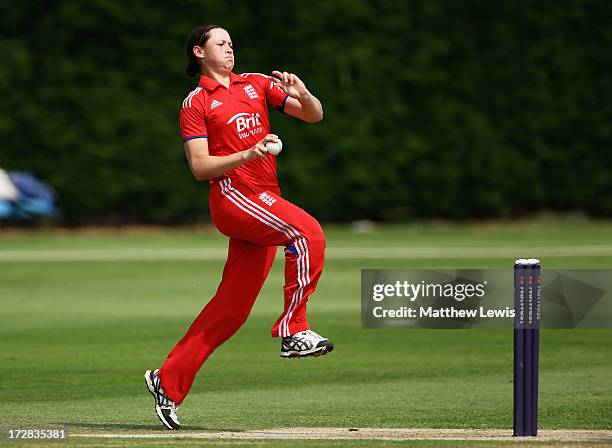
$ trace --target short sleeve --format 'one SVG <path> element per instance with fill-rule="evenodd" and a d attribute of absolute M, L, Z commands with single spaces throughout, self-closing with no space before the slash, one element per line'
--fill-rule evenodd
<path fill-rule="evenodd" d="M 203 104 L 198 98 L 194 97 L 193 98 L 187 97 L 183 104 L 180 114 L 180 125 L 182 138 L 184 142 L 192 139 L 208 137 L 205 119 L 206 116 Z"/>
<path fill-rule="evenodd" d="M 284 113 L 284 109 L 286 101 L 287 101 L 288 95 L 286 94 L 270 80 L 267 84 L 266 93 L 268 104 L 275 108 L 279 111 Z"/>

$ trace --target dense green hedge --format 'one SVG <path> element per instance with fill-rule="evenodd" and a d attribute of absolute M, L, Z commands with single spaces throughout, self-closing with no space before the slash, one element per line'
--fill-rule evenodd
<path fill-rule="evenodd" d="M 309 125 L 275 113 L 272 127 L 284 140 L 285 150 L 279 159 L 279 174 L 285 195 L 325 221 L 367 218 L 393 220 L 423 217 L 467 218 L 522 215 L 539 209 L 582 210 L 594 215 L 612 215 L 612 119 L 610 95 L 612 88 L 612 3 L 604 1 L 485 2 L 319 1 L 315 2 L 213 1 L 164 2 L 90 0 L 0 2 L 0 97 L 0 166 L 6 169 L 30 169 L 57 189 L 66 223 L 111 222 L 190 222 L 207 216 L 207 185 L 191 179 L 178 133 L 178 112 L 182 99 L 195 82 L 184 78 L 183 41 L 190 28 L 203 22 L 226 25 L 236 43 L 237 71 L 268 72 L 278 67 L 299 74 L 325 105 L 324 123 Z"/>

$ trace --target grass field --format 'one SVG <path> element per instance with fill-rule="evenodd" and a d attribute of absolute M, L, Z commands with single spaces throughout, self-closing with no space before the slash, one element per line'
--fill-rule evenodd
<path fill-rule="evenodd" d="M 430 224 L 376 228 L 369 234 L 357 234 L 342 226 L 326 226 L 329 254 L 348 248 L 343 257 L 329 257 L 316 295 L 310 300 L 309 317 L 314 329 L 332 339 L 338 348 L 327 357 L 283 361 L 278 355 L 279 341 L 269 338 L 270 327 L 282 309 L 282 260 L 277 261 L 246 325 L 206 362 L 179 414 L 185 432 L 305 427 L 386 428 L 512 428 L 512 334 L 504 331 L 462 330 L 365 330 L 360 327 L 360 268 L 511 267 L 514 257 L 537 255 L 529 247 L 566 248 L 565 255 L 542 256 L 544 268 L 612 268 L 612 252 L 598 251 L 596 247 L 612 243 L 612 223 L 541 222 L 536 223 L 462 225 Z M 217 288 L 224 260 L 216 254 L 204 259 L 163 259 L 164 250 L 223 249 L 227 240 L 210 229 L 168 231 L 119 231 L 24 233 L 0 232 L 0 400 L 6 410 L 1 428 L 63 427 L 74 433 L 164 433 L 154 413 L 152 400 L 142 382 L 143 370 L 158 366 Z M 547 330 L 541 337 L 540 426 L 547 429 L 612 429 L 612 330 Z M 251 446 L 397 446 L 399 441 L 264 441 L 206 440 L 207 445 L 243 444 Z M 61 260 L 61 251 L 121 251 L 130 249 L 156 249 L 143 260 Z M 70 445 L 103 446 L 168 444 L 170 440 L 70 438 Z M 408 249 L 405 257 L 359 256 L 362 248 Z M 442 257 L 412 258 L 409 249 L 440 251 Z M 449 248 L 472 250 L 470 257 L 450 256 L 442 251 Z M 400 443 L 418 446 L 442 446 L 454 442 L 410 441 Z M 55 251 L 53 260 L 36 261 L 37 251 Z M 11 254 L 26 253 L 34 256 L 30 261 L 14 261 Z M 171 439 L 179 445 L 197 444 L 193 439 Z M 476 446 L 487 442 L 465 441 L 461 446 Z M 498 247 L 505 256 L 493 256 Z M 482 247 L 483 257 L 473 256 Z"/>

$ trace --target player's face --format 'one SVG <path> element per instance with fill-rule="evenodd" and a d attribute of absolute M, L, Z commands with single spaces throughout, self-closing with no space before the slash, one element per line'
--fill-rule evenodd
<path fill-rule="evenodd" d="M 206 64 L 231 71 L 234 65 L 234 61 L 233 44 L 227 31 L 221 28 L 217 28 L 210 31 L 209 38 L 205 45 L 205 60 Z"/>

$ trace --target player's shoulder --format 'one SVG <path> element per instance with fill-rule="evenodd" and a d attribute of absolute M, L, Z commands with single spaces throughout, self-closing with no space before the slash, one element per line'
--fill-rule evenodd
<path fill-rule="evenodd" d="M 263 86 L 272 81 L 272 80 L 271 76 L 262 73 L 254 72 L 246 72 L 248 73 L 243 73 L 239 74 L 239 76 L 251 82 L 255 82 L 260 85 Z"/>
<path fill-rule="evenodd" d="M 190 91 L 184 99 L 182 103 L 182 109 L 186 109 L 194 107 L 203 107 L 204 103 L 204 94 L 205 90 L 202 86 L 198 86 L 191 91 Z"/>
<path fill-rule="evenodd" d="M 242 73 L 238 75 L 240 76 L 249 79 L 263 79 L 268 80 L 272 78 L 270 76 L 263 73 L 255 72 L 245 72 L 247 73 Z"/>

